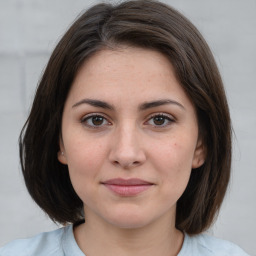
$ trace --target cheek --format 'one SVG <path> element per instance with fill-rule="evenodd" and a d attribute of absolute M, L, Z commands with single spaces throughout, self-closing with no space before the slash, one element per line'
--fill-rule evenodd
<path fill-rule="evenodd" d="M 179 137 L 166 140 L 161 144 L 156 147 L 154 147 L 151 156 L 152 161 L 155 168 L 159 173 L 163 183 L 168 183 L 164 181 L 166 180 L 172 187 L 186 186 L 190 176 L 192 168 L 192 163 L 194 152 L 194 143 L 190 142 L 184 138 Z M 168 143 L 165 141 L 169 141 Z"/>
<path fill-rule="evenodd" d="M 183 167 L 187 166 L 186 170 L 188 168 L 190 169 L 192 165 L 192 161 L 194 153 L 194 146 L 184 143 L 183 144 L 181 140 L 174 140 L 169 142 L 169 143 L 165 142 L 161 145 L 154 147 L 154 159 L 162 165 L 171 167 L 172 166 L 174 167 L 176 171 L 182 171 Z"/>
<path fill-rule="evenodd" d="M 64 137 L 66 155 L 67 157 L 68 166 L 70 167 L 74 167 L 78 170 L 81 165 L 82 169 L 86 167 L 92 167 L 96 164 L 99 163 L 104 150 L 104 144 L 99 140 L 94 139 L 92 136 L 88 136 L 83 130 L 76 131 L 75 127 L 74 129 L 69 129 L 66 135 L 66 138 Z M 72 133 L 68 132 L 71 131 Z"/>
<path fill-rule="evenodd" d="M 76 136 L 67 141 L 66 142 L 66 151 L 67 163 L 69 170 L 71 180 L 75 190 L 79 190 L 81 188 L 86 188 L 86 186 L 90 185 L 94 182 L 99 180 L 98 176 L 102 165 L 106 158 L 105 153 L 106 155 L 106 150 L 104 146 L 100 143 L 95 143 L 95 140 L 91 141 L 90 139 L 83 139 L 80 137 L 76 138 Z"/>

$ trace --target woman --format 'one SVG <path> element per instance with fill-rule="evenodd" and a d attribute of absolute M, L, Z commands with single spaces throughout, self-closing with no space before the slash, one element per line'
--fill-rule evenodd
<path fill-rule="evenodd" d="M 64 224 L 63 228 L 28 239 L 14 241 L 0 250 L 0 255 L 88 255 L 180 255 L 248 255 L 232 243 L 201 234 L 210 227 L 222 203 L 229 181 L 231 157 L 231 127 L 228 107 L 220 75 L 212 55 L 205 41 L 195 27 L 177 11 L 159 2 L 144 0 L 124 2 L 118 5 L 99 4 L 91 8 L 78 18 L 59 42 L 50 59 L 38 88 L 30 114 L 20 136 L 20 156 L 23 173 L 28 190 L 32 197 L 53 221 Z"/>

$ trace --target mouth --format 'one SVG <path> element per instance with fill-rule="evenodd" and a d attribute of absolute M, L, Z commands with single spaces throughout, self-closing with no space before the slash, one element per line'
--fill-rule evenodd
<path fill-rule="evenodd" d="M 154 184 L 150 182 L 144 180 L 138 179 L 123 179 L 119 178 L 117 179 L 113 179 L 105 181 L 100 184 L 102 184 L 108 189 L 112 192 L 120 196 L 126 197 L 135 196 L 151 188 Z"/>

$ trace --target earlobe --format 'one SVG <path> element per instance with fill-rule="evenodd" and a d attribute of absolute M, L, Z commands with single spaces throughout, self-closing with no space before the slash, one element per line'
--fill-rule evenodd
<path fill-rule="evenodd" d="M 67 164 L 66 157 L 63 151 L 60 150 L 59 152 L 58 150 L 57 157 L 60 163 L 65 164 Z"/>
<path fill-rule="evenodd" d="M 60 149 L 57 154 L 57 157 L 60 163 L 65 164 L 67 164 L 66 156 L 65 153 L 63 143 L 61 138 L 59 144 L 60 145 Z"/>
<path fill-rule="evenodd" d="M 194 154 L 193 162 L 192 163 L 192 168 L 195 169 L 200 167 L 204 164 L 206 156 L 206 149 L 204 143 L 203 144 L 202 140 L 198 140 L 196 148 Z"/>

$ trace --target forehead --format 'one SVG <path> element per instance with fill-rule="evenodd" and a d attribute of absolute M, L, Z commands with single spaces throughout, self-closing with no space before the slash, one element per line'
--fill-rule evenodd
<path fill-rule="evenodd" d="M 156 74 L 159 75 L 168 73 L 171 77 L 175 75 L 172 65 L 168 58 L 158 51 L 145 48 L 134 47 L 128 46 L 119 46 L 118 48 L 112 49 L 105 49 L 98 51 L 88 59 L 84 62 L 77 75 L 78 77 L 81 72 L 87 71 L 87 75 L 94 74 L 98 72 L 102 73 L 104 72 L 108 73 L 111 72 L 111 76 L 122 71 L 125 73 L 125 70 L 133 73 L 134 75 L 137 74 L 143 75 L 143 71 L 152 71 L 148 75 L 152 76 Z"/>
<path fill-rule="evenodd" d="M 125 100 L 133 100 L 137 99 L 141 101 L 149 100 L 154 100 L 157 98 L 166 98 L 166 94 L 177 99 L 189 101 L 183 89 L 177 79 L 172 65 L 168 58 L 158 51 L 141 48 L 126 46 L 128 47 L 121 47 L 114 50 L 110 49 L 105 49 L 98 52 L 84 62 L 75 78 L 71 88 L 69 97 L 76 99 L 83 97 L 103 98 L 109 101 L 112 101 L 120 99 Z"/>

